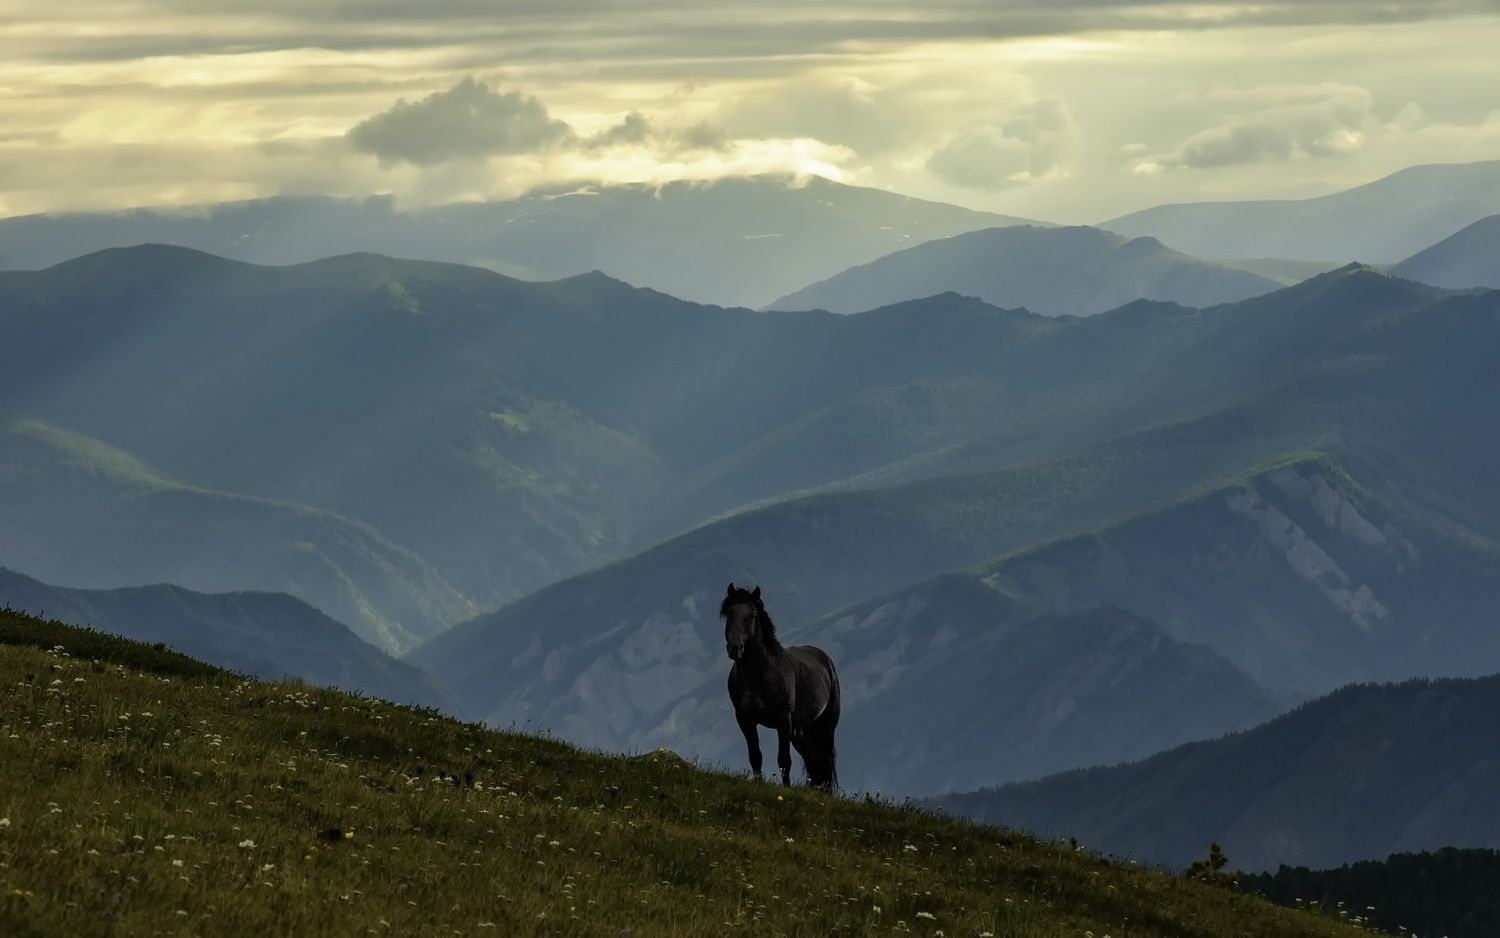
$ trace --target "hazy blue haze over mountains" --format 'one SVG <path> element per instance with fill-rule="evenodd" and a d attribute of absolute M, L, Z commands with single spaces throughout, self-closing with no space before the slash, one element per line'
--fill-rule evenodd
<path fill-rule="evenodd" d="M 1172 248 L 1200 257 L 1220 259 L 1269 257 L 1338 262 L 1391 264 L 1424 249 L 1484 217 L 1500 212 L 1500 160 L 1470 163 L 1415 166 L 1352 189 L 1310 199 L 1196 203 L 1159 206 L 1098 223 L 1098 227 L 1130 237 L 1153 236 Z"/>
<path fill-rule="evenodd" d="M 1311 462 L 1282 467 L 1158 513 L 1004 558 L 976 571 L 995 589 L 1060 614 L 1075 613 L 1105 603 L 1122 605 L 1158 620 L 1179 638 L 1211 646 L 1282 696 L 1305 697 L 1354 681 L 1398 679 L 1420 674 L 1475 675 L 1489 673 L 1500 659 L 1500 638 L 1481 626 L 1500 597 L 1500 580 L 1492 551 L 1420 526 L 1406 533 L 1390 520 L 1392 512 L 1334 467 Z"/>
<path fill-rule="evenodd" d="M 861 704 L 847 722 L 846 780 L 932 791 L 1120 758 L 1252 723 L 1289 700 L 1355 678 L 1495 670 L 1500 659 L 1483 641 L 1495 600 L 1500 404 L 1494 360 L 1499 294 L 1464 296 L 1353 267 L 1212 311 L 1143 300 L 1081 319 L 1004 310 L 949 292 L 852 316 L 702 307 L 594 274 L 530 284 L 472 268 L 355 254 L 288 268 L 256 267 L 165 246 L 93 254 L 46 271 L 0 273 L 0 343 L 28 349 L 0 378 L 8 431 L 0 476 L 10 541 L 0 561 L 71 587 L 177 579 L 202 589 L 288 589 L 396 650 L 484 607 L 524 597 L 420 646 L 410 657 L 450 683 L 470 713 L 526 720 L 598 746 L 666 746 L 741 763 L 736 734 L 726 733 L 716 603 L 726 581 L 761 583 L 785 632 L 837 645 Z M 900 715 L 978 712 L 998 698 L 979 734 L 1009 741 L 984 760 L 935 739 L 930 722 Z M 939 707 L 923 689 L 970 668 L 994 677 L 946 683 Z M 1215 701 L 1193 714 L 1171 710 L 1182 693 Z M 903 735 L 893 742 L 872 728 L 889 718 Z M 872 759 L 900 744 L 922 757 Z"/>
<path fill-rule="evenodd" d="M 38 269 L 105 248 L 152 242 L 176 244 L 258 264 L 296 264 L 339 254 L 368 251 L 402 257 L 479 265 L 528 280 L 549 280 L 598 270 L 631 283 L 699 302 L 758 307 L 794 289 L 911 244 L 956 233 L 1026 220 L 905 197 L 876 189 L 848 186 L 817 177 L 760 176 L 723 179 L 713 184 L 688 182 L 543 190 L 512 201 L 464 203 L 399 212 L 388 197 L 359 200 L 289 197 L 177 209 L 25 216 L 0 220 L 0 268 Z"/>
<path fill-rule="evenodd" d="M 366 640 L 393 654 L 477 612 L 477 607 L 451 587 L 429 564 L 362 523 L 305 506 L 213 490 L 172 481 L 129 455 L 96 440 L 22 418 L 0 428 L 0 563 L 23 568 L 30 574 L 69 586 L 102 588 L 170 582 L 210 593 L 249 589 L 293 593 L 351 627 Z"/>
<path fill-rule="evenodd" d="M 711 612 L 723 580 L 761 582 L 782 622 L 796 624 L 842 604 L 922 577 L 922 564 L 949 569 L 1081 530 L 1099 532 L 1046 550 L 1079 552 L 1077 580 L 1051 574 L 1049 591 L 1030 581 L 1024 603 L 1072 614 L 1101 603 L 1129 604 L 1155 588 L 1173 636 L 1210 645 L 1294 695 L 1318 692 L 1355 678 L 1439 671 L 1476 674 L 1495 667 L 1496 649 L 1471 643 L 1487 632 L 1497 567 L 1487 541 L 1500 526 L 1485 466 L 1495 465 L 1494 441 L 1481 429 L 1497 418 L 1494 370 L 1487 365 L 1499 295 L 1448 298 L 1444 292 L 1355 268 L 1208 314 L 1146 303 L 1036 333 L 1020 344 L 1010 388 L 1069 387 L 1076 396 L 1049 399 L 1052 432 L 1007 450 L 1006 418 L 1023 427 L 1033 410 L 985 409 L 991 420 L 909 458 L 909 472 L 941 477 L 946 469 L 1018 461 L 1000 474 L 784 501 L 700 529 L 621 564 L 565 582 L 446 634 L 416 652 L 412 659 L 453 678 L 457 694 L 498 719 L 526 719 L 598 745 L 674 745 L 722 752 L 717 623 Z M 1046 569 L 1051 553 L 1031 551 L 985 574 Z M 1352 476 L 1299 453 L 1336 452 Z M 1131 425 L 1144 429 L 1092 447 L 1087 441 Z M 924 304 L 908 304 L 877 315 L 920 315 Z M 1102 483 L 1100 502 L 1078 496 Z M 1217 401 L 1226 409 L 1189 420 Z M 867 715 L 891 713 L 867 701 Z M 904 784 L 932 784 L 913 772 Z M 1275 464 L 1291 459 L 1295 476 Z"/>
<path fill-rule="evenodd" d="M 931 241 L 894 253 L 784 296 L 769 306 L 773 309 L 823 309 L 840 313 L 853 313 L 948 291 L 976 297 L 998 307 L 1020 307 L 1045 315 L 1092 315 L 1142 298 L 1202 307 L 1240 300 L 1277 289 L 1280 282 L 1251 272 L 1197 260 L 1167 248 L 1151 237 L 1130 239 L 1094 228 L 1017 226 L 982 230 Z"/>
<path fill-rule="evenodd" d="M 1220 843 L 1233 864 L 1248 871 L 1273 869 L 1279 864 L 1329 867 L 1356 860 L 1448 846 L 1500 847 L 1500 823 L 1491 807 L 1500 775 L 1500 739 L 1493 731 L 1493 715 L 1500 704 L 1500 677 L 1349 686 L 1252 730 L 1215 741 L 1190 744 L 1132 764 L 1073 772 L 1031 782 L 937 799 L 949 811 L 1000 820 L 1054 836 L 1075 836 L 1095 849 L 1179 867 L 1206 853 L 1208 839 Z"/>
<path fill-rule="evenodd" d="M 1401 496 L 1376 519 L 1428 551 L 1427 529 L 1500 531 L 1500 504 L 1480 467 L 1494 464 L 1492 438 L 1450 431 L 1495 420 L 1494 372 L 1486 365 L 1495 296 L 1463 297 L 1354 268 L 1211 312 L 1143 302 L 1082 320 L 1009 312 L 949 294 L 852 317 L 702 308 L 594 275 L 535 285 L 472 269 L 355 255 L 292 268 L 258 268 L 173 248 L 145 247 L 90 256 L 45 272 L 3 274 L 5 337 L 33 353 L 7 376 L 6 403 L 34 420 L 15 439 L 59 441 L 140 484 L 242 493 L 355 517 L 431 563 L 440 577 L 481 602 L 525 591 L 757 498 L 777 503 L 697 530 L 621 564 L 556 585 L 421 648 L 414 658 L 451 683 L 467 709 L 494 719 L 526 718 L 603 746 L 669 739 L 688 752 L 723 740 L 692 701 L 722 673 L 711 605 L 728 579 L 762 582 L 788 627 L 951 570 L 1138 516 L 1157 518 L 1146 545 L 1216 537 L 1233 513 L 1187 524 L 1161 507 L 1320 449 L 1338 453 L 1361 481 Z M 1283 571 L 1277 580 L 1249 574 L 1194 593 L 1196 605 L 1155 611 L 1173 639 L 1201 642 L 1253 671 L 1268 649 L 1201 620 L 1220 604 L 1265 612 L 1285 631 L 1310 609 L 1341 622 L 1320 587 Z M 1083 569 L 1068 603 L 1026 584 L 1032 618 L 1138 601 Z M 100 556 L 149 556 L 118 535 L 150 526 L 114 524 L 116 507 L 66 516 Z M 1325 548 L 1355 597 L 1364 585 L 1404 623 L 1391 568 Z M 1453 547 L 1458 636 L 1487 593 L 1484 555 Z M 1258 673 L 1285 693 L 1308 693 L 1361 673 L 1310 655 L 1290 685 L 1271 667 Z M 1220 709 L 1215 728 L 1242 725 L 1253 706 Z M 34 422 L 38 419 L 101 439 L 149 463 Z M 1199 587 L 1200 569 L 1182 582 L 1161 579 L 1161 595 Z M 58 543 L 41 521 L 25 529 L 33 547 Z M 284 536 L 237 546 L 252 554 L 297 540 Z M 1030 771 L 1060 767 L 1058 753 L 1038 753 Z M 1423 572 L 1408 590 L 1417 604 L 1434 581 Z M 25 569 L 27 543 L 15 544 L 10 563 Z M 104 485 L 101 505 L 132 504 Z M 915 768 L 900 784 L 937 785 Z M 796 498 L 811 486 L 851 490 Z M 1189 672 L 1208 660 L 1176 656 Z M 240 560 L 214 572 L 255 570 Z"/>
<path fill-rule="evenodd" d="M 289 676 L 403 703 L 458 711 L 455 702 L 423 671 L 393 659 L 355 635 L 349 628 L 293 597 L 278 593 L 240 592 L 208 595 L 165 584 L 106 590 L 76 590 L 52 586 L 0 567 L 0 605 L 149 643 L 164 642 L 173 649 L 206 662 L 268 680 L 281 680 Z"/>
<path fill-rule="evenodd" d="M 1391 271 L 1397 275 L 1444 287 L 1460 288 L 1477 287 L 1500 288 L 1500 213 L 1480 220 L 1445 239 L 1392 266 Z"/>

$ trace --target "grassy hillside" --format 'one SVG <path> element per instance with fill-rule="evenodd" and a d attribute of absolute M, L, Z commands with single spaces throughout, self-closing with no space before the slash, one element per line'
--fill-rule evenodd
<path fill-rule="evenodd" d="M 0 426 L 0 562 L 45 580 L 77 587 L 108 588 L 170 582 L 204 592 L 251 590 L 291 593 L 351 627 L 365 641 L 396 654 L 478 610 L 423 560 L 366 525 L 329 512 L 274 500 L 226 493 L 173 481 L 130 455 L 100 442 L 28 419 Z"/>
<path fill-rule="evenodd" d="M 1202 307 L 1241 300 L 1277 289 L 1282 283 L 1249 271 L 1198 260 L 1163 246 L 1153 238 L 1128 239 L 1110 232 L 1084 226 L 1051 228 L 1018 226 L 970 232 L 913 246 L 807 286 L 775 301 L 769 309 L 824 309 L 839 313 L 855 313 L 951 290 L 1005 308 L 1021 307 L 1043 315 L 1091 316 L 1142 298 Z"/>
<path fill-rule="evenodd" d="M 294 684 L 261 684 L 146 646 L 92 634 L 45 631 L 37 621 L 1 612 L 0 672 L 9 691 L 0 697 L 0 927 L 7 935 L 294 934 L 454 934 L 861 935 L 877 931 L 1032 938 L 1102 934 L 1334 938 L 1358 932 L 1350 924 L 1269 905 L 1264 900 L 1109 861 L 1073 847 L 880 803 L 836 799 L 701 770 L 663 752 L 630 758 L 580 751 L 550 740 L 493 732 L 422 711 Z"/>
<path fill-rule="evenodd" d="M 1500 741 L 1490 729 L 1500 698 L 1500 676 L 1475 679 L 1415 680 L 1399 684 L 1353 685 L 1316 700 L 1255 729 L 1213 741 L 1189 744 L 1136 763 L 1071 772 L 1016 785 L 940 797 L 946 808 L 960 814 L 997 820 L 1056 836 L 1074 836 L 1094 849 L 1180 867 L 1202 854 L 1207 841 L 1219 842 L 1234 864 L 1255 872 L 1283 864 L 1318 868 L 1442 846 L 1491 847 L 1500 844 L 1500 822 L 1489 808 L 1500 777 Z"/>
<path fill-rule="evenodd" d="M 0 604 L 60 621 L 148 643 L 163 642 L 202 661 L 264 679 L 297 678 L 321 685 L 383 697 L 390 700 L 458 712 L 457 706 L 427 673 L 393 659 L 338 622 L 300 600 L 283 593 L 251 593 L 204 594 L 165 584 L 114 589 L 80 590 L 53 586 L 0 567 Z"/>

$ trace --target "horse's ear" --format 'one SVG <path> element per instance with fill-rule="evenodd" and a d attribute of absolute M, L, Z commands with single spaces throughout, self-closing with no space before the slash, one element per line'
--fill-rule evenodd
<path fill-rule="evenodd" d="M 761 591 L 759 586 L 756 586 L 751 593 L 751 598 L 754 600 L 760 600 Z"/>
<path fill-rule="evenodd" d="M 727 595 L 732 595 L 737 589 L 732 581 L 728 583 Z"/>

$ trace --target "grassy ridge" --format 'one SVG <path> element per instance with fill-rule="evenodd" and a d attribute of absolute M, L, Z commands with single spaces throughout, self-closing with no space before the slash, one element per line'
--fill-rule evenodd
<path fill-rule="evenodd" d="M 0 934 L 31 935 L 359 934 L 796 935 L 1219 936 L 1338 936 L 1355 929 L 1239 894 L 1112 862 L 1072 847 L 881 803 L 847 801 L 702 770 L 660 751 L 631 759 L 581 751 L 553 741 L 491 731 L 422 711 L 296 684 L 260 684 L 153 648 L 0 611 L 0 874 Z"/>

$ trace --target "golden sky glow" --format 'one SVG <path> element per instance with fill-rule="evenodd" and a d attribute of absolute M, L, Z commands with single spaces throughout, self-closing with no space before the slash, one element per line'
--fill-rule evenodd
<path fill-rule="evenodd" d="M 1363 182 L 1415 163 L 1500 158 L 1500 5 L 1492 0 L 1417 3 L 1149 4 L 1074 2 L 793 3 L 786 0 L 717 5 L 649 0 L 358 2 L 354 0 L 136 0 L 0 1 L 0 214 L 201 202 L 289 193 L 353 195 L 392 191 L 409 204 L 515 195 L 534 185 L 572 181 L 656 181 L 770 171 L 809 172 L 986 209 L 1067 222 L 1093 222 L 1163 201 L 1307 196 Z"/>

